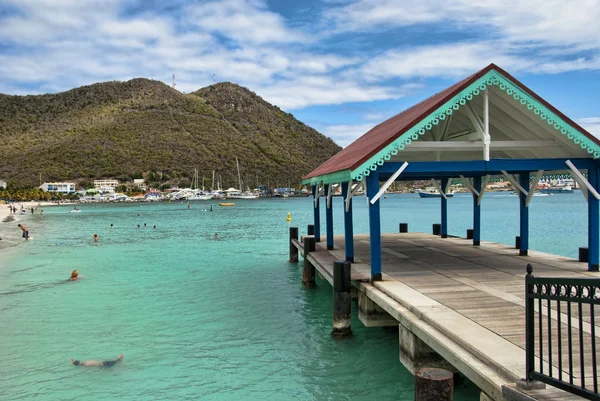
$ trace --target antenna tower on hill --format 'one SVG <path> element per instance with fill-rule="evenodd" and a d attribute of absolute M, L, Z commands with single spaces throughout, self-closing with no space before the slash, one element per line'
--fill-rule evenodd
<path fill-rule="evenodd" d="M 213 73 L 213 84 L 216 84 L 216 73 Z"/>
<path fill-rule="evenodd" d="M 172 77 L 172 88 L 175 89 L 176 87 L 175 74 L 173 74 Z"/>

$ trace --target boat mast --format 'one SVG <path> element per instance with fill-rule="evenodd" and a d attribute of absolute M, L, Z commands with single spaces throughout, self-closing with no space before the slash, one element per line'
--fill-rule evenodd
<path fill-rule="evenodd" d="M 241 177 L 240 173 L 239 164 L 238 158 L 236 156 L 236 161 L 238 176 L 239 184 L 240 188 L 240 192 L 243 192 L 242 185 Z"/>
<path fill-rule="evenodd" d="M 215 175 L 215 170 L 213 170 L 212 173 L 211 191 L 214 191 L 214 187 Z"/>

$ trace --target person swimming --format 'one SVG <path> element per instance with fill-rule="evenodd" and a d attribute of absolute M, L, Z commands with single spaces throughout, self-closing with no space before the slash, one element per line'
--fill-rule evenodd
<path fill-rule="evenodd" d="M 70 360 L 72 364 L 76 366 L 97 367 L 111 367 L 122 361 L 124 354 L 120 354 L 115 360 L 101 361 L 90 360 L 86 361 L 81 361 L 73 359 Z"/>
<path fill-rule="evenodd" d="M 77 270 L 73 270 L 69 279 L 69 281 L 76 281 L 78 278 L 78 272 Z"/>
<path fill-rule="evenodd" d="M 93 234 L 92 237 L 93 238 L 95 243 L 97 243 L 99 239 L 98 235 L 97 234 Z"/>
<path fill-rule="evenodd" d="M 111 222 L 110 227 L 111 230 L 113 228 L 113 224 Z"/>
<path fill-rule="evenodd" d="M 214 238 L 216 240 L 218 240 L 218 233 L 215 233 Z"/>
<path fill-rule="evenodd" d="M 153 229 L 156 229 L 156 225 L 155 226 L 154 224 Z"/>

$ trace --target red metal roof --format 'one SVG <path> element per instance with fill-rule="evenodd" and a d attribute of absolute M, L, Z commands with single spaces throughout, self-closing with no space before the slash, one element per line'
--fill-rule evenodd
<path fill-rule="evenodd" d="M 569 124 L 581 132 L 600 146 L 600 141 L 536 94 L 504 70 L 492 63 L 483 69 L 459 82 L 396 115 L 376 126 L 304 177 L 306 179 L 349 169 L 354 170 L 360 166 L 389 144 L 470 85 L 493 69 L 514 83 L 531 96 L 543 104 Z"/>

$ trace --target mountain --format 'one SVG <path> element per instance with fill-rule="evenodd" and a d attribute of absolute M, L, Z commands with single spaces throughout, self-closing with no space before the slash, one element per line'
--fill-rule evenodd
<path fill-rule="evenodd" d="M 331 140 L 261 98 L 249 90 L 232 83 L 220 83 L 199 90 L 191 94 L 183 94 L 160 82 L 139 78 L 124 82 L 105 82 L 77 88 L 63 93 L 32 96 L 11 96 L 0 94 L 0 179 L 19 185 L 38 185 L 40 172 L 43 181 L 65 180 L 88 181 L 98 178 L 114 177 L 124 181 L 150 173 L 150 181 L 187 184 L 195 168 L 209 181 L 213 170 L 220 175 L 224 186 L 237 186 L 237 172 L 235 158 L 239 159 L 244 184 L 254 188 L 257 183 L 284 186 L 297 185 L 302 176 L 342 149 Z"/>

